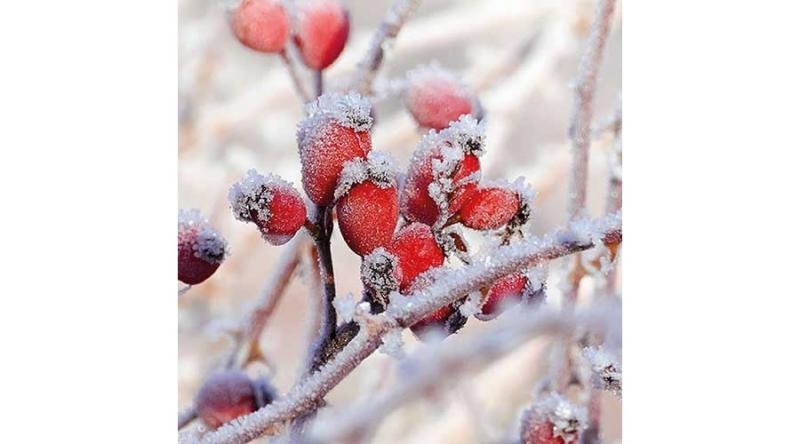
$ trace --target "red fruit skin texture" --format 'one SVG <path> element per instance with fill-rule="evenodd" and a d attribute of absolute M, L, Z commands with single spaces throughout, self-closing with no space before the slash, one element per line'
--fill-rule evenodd
<path fill-rule="evenodd" d="M 289 34 L 289 20 L 286 12 L 278 0 L 243 0 L 234 13 L 232 19 L 232 25 L 235 36 L 246 46 L 256 51 L 268 53 L 278 53 L 283 51 Z"/>
<path fill-rule="evenodd" d="M 198 284 L 208 279 L 219 267 L 221 263 L 209 263 L 200 258 L 195 256 L 192 245 L 197 234 L 196 230 L 187 230 L 178 234 L 178 279 L 185 284 L 194 285 Z"/>
<path fill-rule="evenodd" d="M 421 223 L 412 223 L 399 231 L 393 239 L 389 250 L 398 257 L 398 261 L 402 270 L 402 279 L 400 283 L 400 291 L 406 293 L 417 276 L 432 268 L 440 266 L 444 263 L 445 258 L 434 237 L 430 227 Z"/>
<path fill-rule="evenodd" d="M 370 181 L 366 181 L 352 187 L 337 203 L 337 218 L 340 230 L 346 243 L 356 254 L 363 256 L 368 254 L 378 247 L 387 247 L 391 244 L 394 231 L 399 215 L 399 207 L 396 188 L 392 187 L 382 188 Z"/>
<path fill-rule="evenodd" d="M 259 227 L 264 235 L 272 245 L 282 245 L 289 241 L 303 225 L 306 219 L 306 209 L 305 204 L 298 193 L 278 189 L 273 192 L 270 208 L 271 215 L 267 223 Z"/>
<path fill-rule="evenodd" d="M 483 188 L 475 191 L 470 199 L 460 208 L 459 213 L 462 224 L 470 228 L 480 230 L 486 230 L 497 229 L 509 222 L 519 209 L 520 203 L 519 197 L 515 192 L 502 188 Z"/>
<path fill-rule="evenodd" d="M 406 180 L 404 190 L 401 196 L 401 208 L 404 215 L 408 220 L 419 222 L 429 225 L 434 225 L 439 215 L 439 210 L 437 204 L 430 195 L 428 187 L 433 180 L 432 160 L 443 158 L 439 149 L 434 148 L 424 157 L 420 165 L 412 167 Z M 471 198 L 478 185 L 474 183 L 469 183 L 457 188 L 450 197 L 449 210 L 451 214 L 457 212 L 466 201 Z M 480 161 L 475 155 L 466 154 L 452 179 L 456 182 L 480 171 Z"/>
<path fill-rule="evenodd" d="M 254 412 L 257 408 L 257 404 L 254 385 L 248 377 L 239 371 L 228 371 L 212 375 L 203 385 L 197 394 L 195 400 L 195 407 L 200 418 L 210 427 L 215 429 L 223 424 L 243 415 Z"/>
<path fill-rule="evenodd" d="M 565 441 L 563 437 L 553 435 L 554 426 L 550 421 L 540 421 L 531 423 L 523 432 L 522 441 L 525 444 L 578 444 L 578 440 L 577 437 Z"/>
<path fill-rule="evenodd" d="M 345 162 L 358 157 L 365 158 L 371 149 L 371 138 L 368 131 L 356 131 L 340 124 L 333 120 L 329 120 L 315 128 L 300 142 L 300 152 L 302 171 L 302 180 L 304 189 L 309 198 L 317 205 L 328 205 L 334 202 L 334 194 L 339 175 Z"/>
<path fill-rule="evenodd" d="M 503 308 L 509 307 L 515 303 L 519 303 L 528 283 L 528 278 L 524 275 L 520 273 L 516 273 L 504 277 L 494 282 L 488 291 L 485 303 L 482 307 L 479 318 L 485 320 L 491 319 L 500 314 Z"/>
<path fill-rule="evenodd" d="M 309 68 L 316 70 L 322 70 L 328 67 L 336 60 L 343 50 L 348 38 L 350 25 L 349 20 L 349 14 L 340 1 L 336 0 L 313 0 L 299 6 L 297 26 L 294 38 L 304 62 Z"/>
<path fill-rule="evenodd" d="M 458 84 L 445 78 L 430 77 L 411 84 L 406 97 L 406 105 L 409 111 L 420 126 L 440 130 L 449 126 L 452 121 L 456 121 L 462 115 L 471 113 L 473 107 L 471 98 Z"/>

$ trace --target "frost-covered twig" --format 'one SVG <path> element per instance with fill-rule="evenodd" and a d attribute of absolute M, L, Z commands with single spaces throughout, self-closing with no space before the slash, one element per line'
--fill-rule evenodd
<path fill-rule="evenodd" d="M 304 103 L 309 101 L 309 96 L 306 91 L 298 72 L 295 64 L 290 58 L 286 50 L 280 52 L 280 57 L 286 67 L 296 91 L 299 96 Z"/>
<path fill-rule="evenodd" d="M 573 143 L 573 169 L 570 184 L 570 194 L 569 217 L 573 219 L 581 215 L 585 208 L 587 186 L 589 149 L 591 141 L 591 132 L 593 105 L 598 70 L 612 22 L 615 0 L 599 0 L 594 23 L 591 28 L 580 62 L 575 87 L 575 94 L 570 128 L 569 133 Z"/>
<path fill-rule="evenodd" d="M 588 249 L 610 238 L 621 238 L 621 217 L 617 213 L 581 225 L 541 238 L 531 238 L 519 244 L 499 247 L 465 267 L 444 271 L 431 285 L 408 296 L 394 294 L 386 311 L 378 315 L 363 316 L 360 330 L 354 339 L 328 363 L 296 384 L 284 397 L 251 414 L 239 418 L 204 436 L 201 442 L 239 444 L 245 443 L 262 435 L 274 425 L 284 422 L 316 409 L 330 390 L 334 387 L 367 357 L 381 345 L 383 336 L 391 330 L 412 325 L 427 315 L 473 291 L 515 271 Z"/>
<path fill-rule="evenodd" d="M 395 0 L 383 19 L 380 25 L 371 38 L 367 52 L 358 64 L 357 69 L 349 89 L 354 90 L 363 95 L 367 95 L 371 93 L 373 81 L 384 58 L 384 45 L 392 39 L 396 38 L 403 25 L 419 4 L 421 0 Z"/>
<path fill-rule="evenodd" d="M 391 389 L 372 399 L 351 408 L 321 416 L 312 430 L 312 442 L 334 442 L 379 423 L 381 419 L 404 404 L 437 389 L 443 379 L 456 377 L 461 373 L 470 372 L 489 365 L 534 337 L 547 334 L 564 334 L 572 331 L 577 324 L 597 330 L 606 326 L 606 313 L 611 307 L 594 307 L 578 313 L 561 312 L 550 309 L 524 309 L 520 308 L 518 312 L 510 313 L 478 337 L 451 341 L 422 349 L 400 365 L 406 372 Z"/>
<path fill-rule="evenodd" d="M 193 405 L 180 412 L 178 418 L 178 430 L 180 430 L 197 417 L 197 412 Z"/>
<path fill-rule="evenodd" d="M 258 341 L 266 325 L 267 321 L 274 310 L 290 281 L 292 275 L 300 262 L 302 252 L 309 243 L 308 237 L 301 233 L 297 235 L 283 251 L 269 279 L 262 289 L 259 301 L 247 315 L 238 331 L 239 339 L 227 362 L 227 367 L 242 367 L 260 355 L 258 348 Z M 236 360 L 242 348 L 246 350 L 243 363 L 237 365 Z"/>

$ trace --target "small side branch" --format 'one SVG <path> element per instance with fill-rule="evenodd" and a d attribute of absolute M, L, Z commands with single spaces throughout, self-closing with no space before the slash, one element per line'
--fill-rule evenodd
<path fill-rule="evenodd" d="M 384 45 L 389 41 L 397 37 L 400 30 L 409 17 L 420 4 L 421 0 L 396 0 L 387 12 L 378 28 L 371 38 L 367 52 L 358 64 L 350 89 L 358 91 L 361 95 L 368 95 L 372 93 L 372 85 L 375 77 L 384 59 Z"/>
<path fill-rule="evenodd" d="M 591 222 L 593 229 L 591 234 L 576 232 L 570 229 L 542 238 L 532 238 L 516 245 L 499 247 L 491 253 L 492 261 L 476 261 L 462 268 L 447 271 L 429 287 L 407 296 L 395 295 L 384 313 L 362 317 L 359 331 L 355 338 L 328 363 L 296 384 L 285 396 L 251 414 L 239 418 L 204 436 L 202 443 L 242 444 L 259 437 L 270 431 L 272 426 L 295 418 L 317 408 L 329 391 L 381 345 L 383 336 L 392 329 L 408 327 L 444 305 L 453 303 L 463 295 L 482 287 L 522 268 L 533 266 L 561 257 L 583 251 L 609 239 L 622 239 L 620 215 L 611 215 Z"/>
<path fill-rule="evenodd" d="M 309 96 L 306 91 L 298 72 L 295 63 L 291 59 L 288 54 L 286 50 L 282 50 L 279 54 L 283 62 L 286 67 L 291 79 L 295 89 L 298 95 L 304 103 L 309 101 Z"/>
<path fill-rule="evenodd" d="M 315 371 L 325 363 L 325 351 L 329 343 L 335 339 L 337 320 L 336 312 L 333 302 L 336 296 L 336 290 L 330 243 L 333 228 L 332 207 L 328 206 L 318 206 L 316 210 L 315 223 L 318 233 L 314 240 L 319 261 L 320 276 L 322 287 L 321 319 L 318 338 L 313 348 L 309 367 L 310 371 Z"/>

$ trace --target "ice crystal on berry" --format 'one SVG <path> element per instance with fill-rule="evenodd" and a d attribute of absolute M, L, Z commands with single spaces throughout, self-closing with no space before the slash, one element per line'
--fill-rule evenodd
<path fill-rule="evenodd" d="M 229 203 L 236 219 L 245 222 L 266 223 L 270 217 L 270 203 L 272 199 L 273 191 L 276 187 L 287 188 L 292 188 L 292 185 L 278 176 L 271 174 L 261 175 L 254 169 L 249 169 L 242 180 L 232 185 L 228 194 Z"/>
<path fill-rule="evenodd" d="M 210 264 L 220 264 L 224 259 L 227 253 L 227 243 L 223 236 L 211 225 L 198 209 L 180 209 L 178 217 L 179 243 L 181 236 L 186 237 L 191 232 L 191 245 L 194 256 Z"/>
<path fill-rule="evenodd" d="M 394 159 L 390 154 L 375 151 L 371 151 L 368 155 L 366 160 L 362 158 L 356 158 L 345 163 L 339 176 L 338 183 L 334 193 L 334 199 L 337 200 L 346 194 L 354 185 L 369 180 L 376 184 L 379 187 L 384 189 L 396 185 L 397 168 Z"/>
<path fill-rule="evenodd" d="M 370 131 L 373 121 L 371 114 L 371 105 L 368 99 L 355 92 L 345 94 L 330 92 L 323 95 L 306 105 L 305 112 L 308 117 L 301 122 L 298 134 L 307 134 L 308 129 L 315 127 L 320 123 L 332 119 L 344 126 L 357 131 Z"/>

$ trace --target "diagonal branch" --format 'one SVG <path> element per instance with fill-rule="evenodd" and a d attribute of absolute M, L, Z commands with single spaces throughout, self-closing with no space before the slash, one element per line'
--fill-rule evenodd
<path fill-rule="evenodd" d="M 350 89 L 357 91 L 364 96 L 372 93 L 372 84 L 379 68 L 384 58 L 384 45 L 389 41 L 397 37 L 400 30 L 409 17 L 418 6 L 421 0 L 395 0 L 372 37 L 367 52 L 358 64 Z"/>
<path fill-rule="evenodd" d="M 449 270 L 441 275 L 433 284 L 406 297 L 395 294 L 385 312 L 378 315 L 367 316 L 363 321 L 359 333 L 345 348 L 323 367 L 300 381 L 283 397 L 253 413 L 239 418 L 204 436 L 201 442 L 210 443 L 243 444 L 265 434 L 275 425 L 316 409 L 330 391 L 367 357 L 381 345 L 383 336 L 392 329 L 408 327 L 439 308 L 452 303 L 466 294 L 520 269 L 586 250 L 609 239 L 621 239 L 621 217 L 617 214 L 585 223 L 543 238 L 532 238 L 516 245 L 498 247 L 489 254 L 460 269 Z M 191 437 L 185 434 L 186 441 L 192 442 Z"/>

